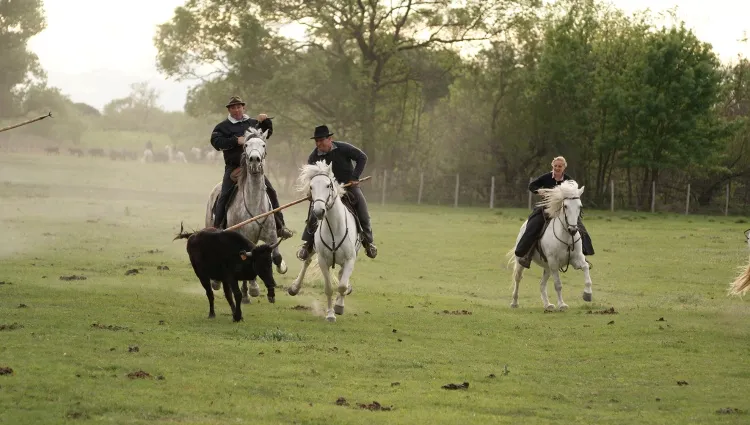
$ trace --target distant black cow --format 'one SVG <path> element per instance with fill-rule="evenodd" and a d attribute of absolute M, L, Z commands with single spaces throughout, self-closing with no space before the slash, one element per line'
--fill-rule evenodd
<path fill-rule="evenodd" d="M 275 302 L 275 282 L 272 269 L 272 252 L 282 240 L 273 245 L 262 244 L 256 246 L 241 234 L 231 231 L 224 231 L 213 228 L 208 228 L 192 233 L 184 232 L 182 226 L 180 232 L 174 239 L 187 239 L 186 248 L 193 268 L 206 292 L 209 303 L 209 318 L 215 318 L 214 303 L 214 295 L 211 286 L 211 280 L 221 281 L 225 296 L 233 312 L 233 318 L 235 322 L 242 320 L 241 303 L 242 296 L 238 280 L 253 280 L 259 277 L 264 283 L 267 289 L 267 296 L 270 303 Z"/>

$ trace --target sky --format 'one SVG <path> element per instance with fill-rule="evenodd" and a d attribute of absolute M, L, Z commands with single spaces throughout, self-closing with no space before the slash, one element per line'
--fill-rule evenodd
<path fill-rule="evenodd" d="M 29 41 L 29 49 L 38 55 L 41 65 L 47 72 L 49 85 L 59 88 L 75 102 L 84 102 L 100 109 L 112 99 L 126 97 L 130 92 L 130 84 L 146 81 L 160 93 L 159 104 L 167 110 L 183 110 L 187 89 L 196 82 L 179 82 L 168 79 L 156 70 L 156 49 L 153 42 L 156 26 L 169 20 L 175 8 L 184 4 L 186 0 L 44 0 L 47 28 Z M 613 4 L 629 13 L 649 7 L 655 12 L 677 7 L 677 15 L 704 41 L 711 43 L 722 61 L 732 60 L 741 52 L 750 58 L 750 45 L 739 42 L 746 30 L 750 34 L 750 3 L 731 0 L 610 0 Z"/>

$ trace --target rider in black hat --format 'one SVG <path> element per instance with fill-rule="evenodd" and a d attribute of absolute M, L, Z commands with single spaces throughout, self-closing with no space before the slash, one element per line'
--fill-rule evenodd
<path fill-rule="evenodd" d="M 225 168 L 220 195 L 216 207 L 214 221 L 214 227 L 218 228 L 221 224 L 225 217 L 228 197 L 235 184 L 231 178 L 231 174 L 234 169 L 240 166 L 245 141 L 244 134 L 250 126 L 264 131 L 268 131 L 267 138 L 270 138 L 273 132 L 272 120 L 265 114 L 260 114 L 256 120 L 245 114 L 245 104 L 240 97 L 234 95 L 226 106 L 229 113 L 228 118 L 216 125 L 211 136 L 211 144 L 217 150 L 223 151 L 225 163 Z M 283 238 L 291 237 L 292 233 L 285 225 L 282 213 L 280 211 L 273 214 L 276 220 L 277 234 Z M 266 176 L 265 183 L 270 201 L 274 209 L 279 207 L 278 195 Z"/>
<path fill-rule="evenodd" d="M 315 139 L 316 147 L 308 157 L 308 164 L 314 164 L 319 161 L 323 160 L 328 164 L 332 164 L 333 175 L 339 183 L 353 183 L 347 190 L 356 197 L 355 206 L 359 220 L 363 230 L 363 246 L 368 257 L 373 258 L 377 257 L 377 248 L 374 243 L 369 213 L 364 195 L 358 185 L 358 181 L 366 165 L 367 155 L 357 147 L 345 142 L 333 141 L 332 134 L 326 125 L 316 126 L 312 139 Z M 313 251 L 314 239 L 314 234 L 317 227 L 317 220 L 310 207 L 308 215 L 306 228 L 302 235 L 302 239 L 305 243 L 300 249 L 297 255 L 300 260 L 306 260 Z M 351 163 L 356 163 L 356 167 Z"/>

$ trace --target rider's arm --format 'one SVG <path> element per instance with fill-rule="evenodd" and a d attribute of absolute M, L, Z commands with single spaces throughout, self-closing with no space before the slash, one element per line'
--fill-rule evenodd
<path fill-rule="evenodd" d="M 231 134 L 226 134 L 222 129 L 221 123 L 214 128 L 212 133 L 210 141 L 212 146 L 217 150 L 228 150 L 233 148 L 237 146 L 237 138 L 232 136 Z"/>
<path fill-rule="evenodd" d="M 529 183 L 528 190 L 535 194 L 537 193 L 537 190 L 544 187 L 544 183 L 545 179 L 547 176 L 547 174 L 543 174 L 533 181 Z"/>
<path fill-rule="evenodd" d="M 350 144 L 346 143 L 339 142 L 337 146 L 338 149 L 341 149 L 345 156 L 351 160 L 355 161 L 356 165 L 353 171 L 352 177 L 354 180 L 358 180 L 363 172 L 366 165 L 367 159 L 367 155 L 363 151 L 356 147 Z"/>

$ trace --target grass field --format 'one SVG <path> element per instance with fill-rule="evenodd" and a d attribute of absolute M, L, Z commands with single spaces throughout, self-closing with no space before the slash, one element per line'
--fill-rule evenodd
<path fill-rule="evenodd" d="M 217 317 L 209 321 L 207 299 L 189 264 L 184 241 L 171 241 L 183 220 L 186 227 L 201 228 L 207 195 L 222 173 L 218 166 L 125 163 L 106 160 L 3 154 L 0 163 L 0 369 L 0 388 L 0 424 L 100 423 L 271 424 L 409 423 L 452 424 L 520 423 L 601 424 L 749 423 L 750 419 L 750 300 L 726 297 L 727 286 L 749 255 L 742 232 L 749 226 L 743 218 L 587 211 L 585 220 L 598 254 L 591 258 L 594 302 L 582 302 L 583 275 L 572 270 L 562 276 L 568 312 L 544 314 L 538 292 L 539 268 L 531 267 L 521 285 L 518 309 L 510 309 L 511 279 L 505 257 L 527 212 L 523 210 L 370 205 L 380 254 L 375 261 L 361 256 L 353 275 L 354 292 L 346 301 L 346 314 L 330 325 L 322 318 L 322 282 L 309 282 L 297 298 L 278 290 L 276 305 L 259 298 L 243 308 L 244 322 L 233 324 L 225 299 L 217 292 Z M 287 287 L 299 271 L 297 240 L 280 245 L 291 270 L 277 281 Z M 296 232 L 302 230 L 304 205 L 289 209 L 286 220 Z M 469 382 L 469 389 L 445 390 L 442 385 Z M 74 274 L 86 280 L 61 280 Z M 378 411 L 374 401 L 391 410 Z"/>

